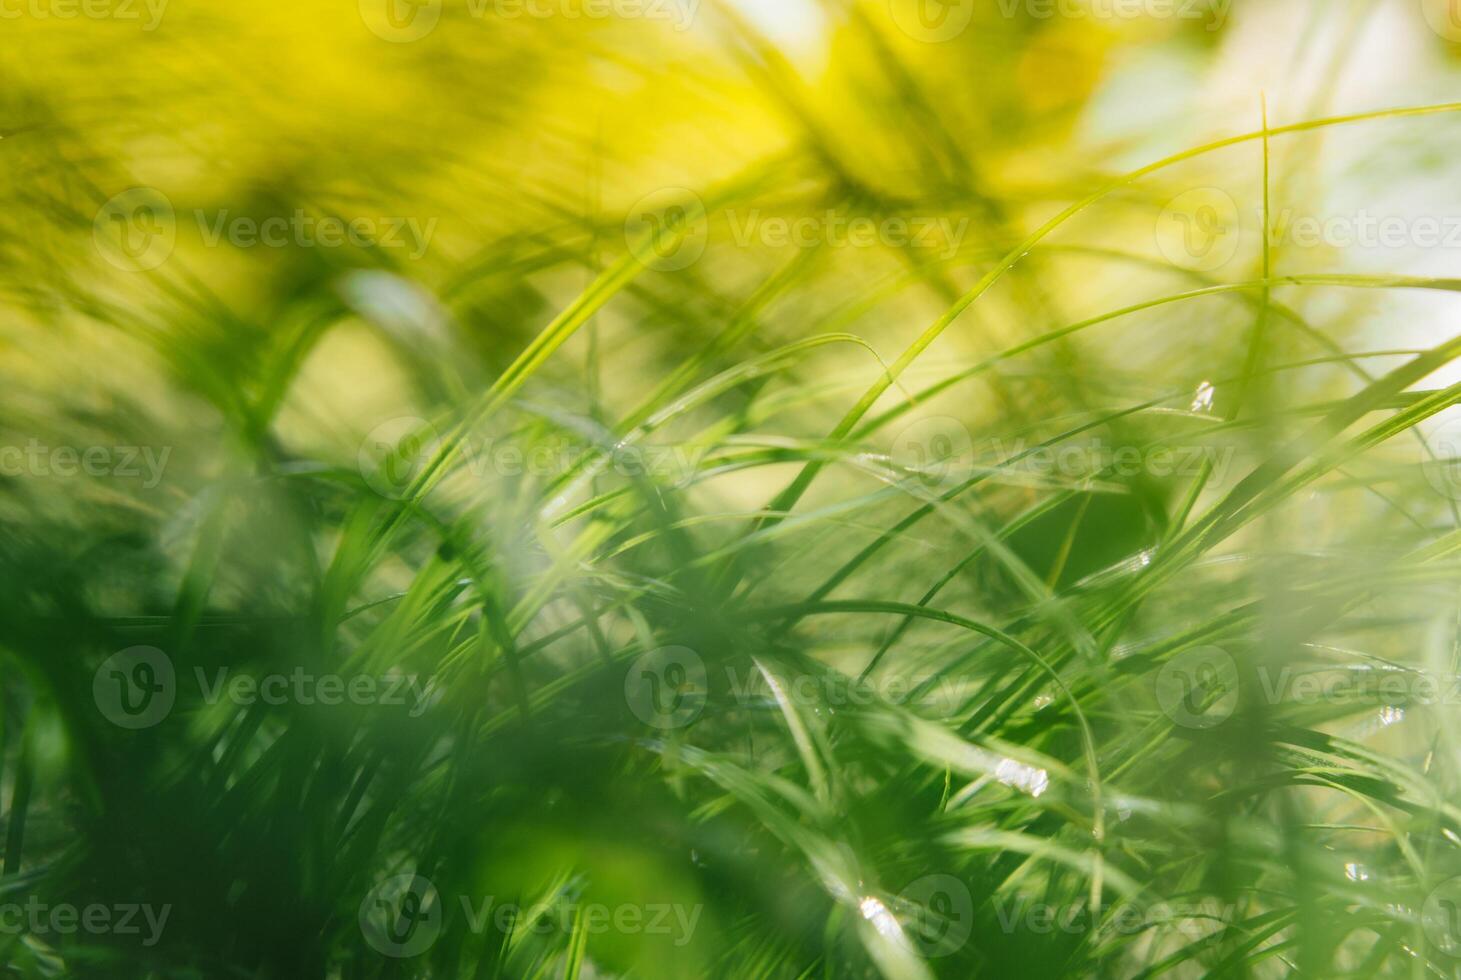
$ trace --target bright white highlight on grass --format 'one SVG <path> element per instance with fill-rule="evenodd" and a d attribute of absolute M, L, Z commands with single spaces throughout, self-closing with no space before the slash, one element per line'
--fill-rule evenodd
<path fill-rule="evenodd" d="M 863 917 L 873 924 L 878 933 L 886 938 L 895 940 L 902 938 L 902 929 L 894 917 L 883 903 L 876 897 L 868 896 L 861 900 L 859 907 Z"/>
<path fill-rule="evenodd" d="M 775 44 L 787 49 L 801 49 L 813 45 L 821 38 L 825 24 L 823 15 L 813 0 L 734 0 L 735 4 L 747 18 Z"/>
<path fill-rule="evenodd" d="M 1207 412 L 1212 408 L 1216 390 L 1210 381 L 1204 380 L 1198 388 L 1194 400 L 1191 406 L 1191 412 Z"/>
<path fill-rule="evenodd" d="M 1043 769 L 1034 768 L 1011 759 L 1006 758 L 1001 760 L 996 768 L 995 776 L 1002 784 L 1024 791 L 1037 798 L 1045 792 L 1049 785 L 1048 773 Z"/>

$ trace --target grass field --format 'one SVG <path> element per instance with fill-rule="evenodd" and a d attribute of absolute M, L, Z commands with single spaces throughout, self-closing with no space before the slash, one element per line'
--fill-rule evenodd
<path fill-rule="evenodd" d="M 315 0 L 265 6 L 178 0 L 0 0 L 0 974 L 17 977 L 478 978 L 1461 977 L 1461 332 L 1461 8 L 1444 0 Z"/>

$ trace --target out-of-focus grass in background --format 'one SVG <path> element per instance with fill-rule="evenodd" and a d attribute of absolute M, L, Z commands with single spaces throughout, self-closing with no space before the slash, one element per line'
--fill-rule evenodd
<path fill-rule="evenodd" d="M 957 0 L 310 0 L 271 6 L 147 0 L 0 0 L 0 740 L 0 959 L 14 976 L 281 977 L 1454 976 L 1461 959 L 1457 475 L 1460 287 L 1461 11 L 1443 0 Z"/>

